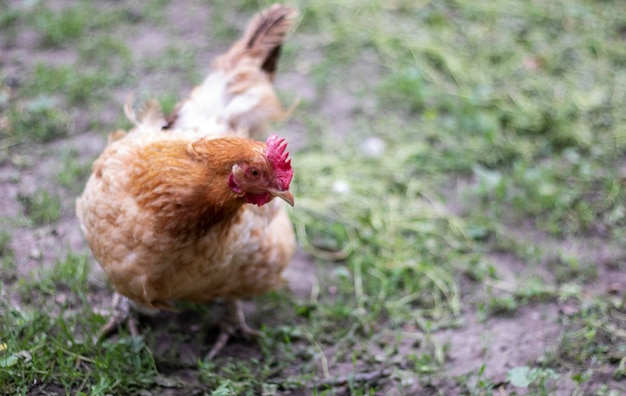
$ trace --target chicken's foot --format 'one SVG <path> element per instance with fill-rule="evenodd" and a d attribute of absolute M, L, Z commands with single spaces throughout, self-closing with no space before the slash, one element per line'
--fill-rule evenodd
<path fill-rule="evenodd" d="M 245 318 L 240 300 L 226 300 L 226 316 L 220 325 L 220 332 L 212 348 L 207 356 L 208 360 L 213 360 L 215 357 L 223 348 L 227 343 L 230 337 L 238 330 L 247 336 L 254 338 L 262 337 L 263 333 L 257 330 L 252 329 L 245 321 Z"/>
<path fill-rule="evenodd" d="M 99 330 L 97 340 L 100 341 L 106 338 L 114 332 L 120 326 L 126 323 L 128 327 L 130 334 L 134 336 L 139 335 L 137 320 L 133 310 L 129 299 L 118 293 L 114 293 L 110 317 L 106 324 Z"/>

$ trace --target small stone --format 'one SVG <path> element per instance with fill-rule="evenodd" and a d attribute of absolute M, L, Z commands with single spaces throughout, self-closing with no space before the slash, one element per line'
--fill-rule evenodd
<path fill-rule="evenodd" d="M 385 152 L 386 144 L 384 140 L 378 137 L 374 136 L 370 136 L 363 141 L 361 145 L 361 149 L 364 154 L 369 157 L 375 158 L 379 158 L 383 156 Z"/>
<path fill-rule="evenodd" d="M 66 303 L 67 299 L 67 298 L 66 294 L 62 293 L 58 293 L 55 297 L 55 302 L 60 305 L 64 305 Z"/>
<path fill-rule="evenodd" d="M 335 193 L 340 194 L 346 194 L 350 192 L 351 191 L 351 187 L 349 183 L 347 181 L 343 180 L 338 180 L 333 183 L 332 187 L 332 191 Z"/>
<path fill-rule="evenodd" d="M 29 254 L 30 259 L 31 258 L 37 260 L 41 258 L 42 257 L 42 253 L 40 249 L 36 248 L 32 248 Z"/>
<path fill-rule="evenodd" d="M 620 283 L 616 282 L 613 282 L 609 284 L 607 288 L 607 292 L 610 294 L 614 294 L 615 295 L 620 293 L 622 287 Z"/>

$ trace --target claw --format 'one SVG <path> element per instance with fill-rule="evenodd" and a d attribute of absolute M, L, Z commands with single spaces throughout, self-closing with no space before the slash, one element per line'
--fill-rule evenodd
<path fill-rule="evenodd" d="M 132 309 L 130 302 L 127 298 L 115 292 L 112 302 L 112 311 L 109 319 L 105 325 L 99 330 L 96 338 L 96 342 L 102 341 L 112 334 L 123 324 L 127 324 L 130 334 L 134 336 L 139 335 L 137 320 Z"/>
<path fill-rule="evenodd" d="M 238 330 L 245 335 L 252 338 L 259 338 L 264 334 L 257 330 L 253 329 L 247 325 L 240 300 L 227 300 L 227 316 L 220 325 L 220 332 L 217 339 L 207 356 L 207 360 L 213 360 L 224 347 L 227 343 L 230 337 Z"/>

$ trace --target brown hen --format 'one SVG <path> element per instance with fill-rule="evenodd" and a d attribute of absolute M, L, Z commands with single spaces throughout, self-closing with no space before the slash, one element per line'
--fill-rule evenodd
<path fill-rule="evenodd" d="M 151 101 L 137 118 L 131 108 L 126 106 L 126 112 L 136 127 L 127 133 L 119 131 L 111 135 L 109 143 L 96 162 L 83 194 L 77 199 L 77 214 L 81 227 L 94 256 L 119 294 L 115 297 L 116 312 L 103 329 L 103 334 L 112 330 L 131 314 L 129 304 L 141 310 L 173 309 L 173 303 L 180 300 L 201 302 L 226 299 L 231 315 L 223 321 L 222 331 L 208 358 L 214 357 L 224 345 L 236 325 L 249 335 L 259 335 L 245 324 L 239 301 L 277 288 L 284 282 L 281 276 L 295 249 L 294 233 L 283 201 L 272 199 L 278 197 L 292 205 L 295 201 L 289 187 L 293 173 L 284 140 L 271 135 L 265 143 L 254 141 L 266 128 L 269 121 L 284 118 L 287 113 L 278 100 L 272 84 L 281 44 L 293 21 L 296 12 L 286 6 L 274 5 L 253 19 L 243 37 L 214 62 L 211 73 L 168 118 L 163 117 L 157 105 Z M 132 319 L 129 324 L 132 333 L 137 331 Z"/>

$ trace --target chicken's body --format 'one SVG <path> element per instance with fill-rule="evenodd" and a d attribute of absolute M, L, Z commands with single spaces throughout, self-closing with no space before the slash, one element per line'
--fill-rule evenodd
<path fill-rule="evenodd" d="M 163 202 L 157 211 L 140 205 L 140 197 L 134 185 L 137 181 L 137 174 L 147 173 L 153 164 L 145 158 L 146 150 L 162 149 L 158 144 L 166 144 L 169 148 L 179 146 L 182 154 L 190 140 L 163 132 L 138 136 L 132 134 L 111 143 L 94 165 L 94 171 L 81 198 L 77 202 L 77 211 L 83 231 L 93 253 L 112 283 L 120 293 L 149 308 L 168 308 L 170 302 L 178 300 L 206 301 L 218 298 L 245 298 L 254 296 L 275 288 L 281 284 L 280 275 L 292 255 L 294 247 L 293 232 L 282 201 L 273 201 L 264 206 L 243 205 L 231 214 L 224 210 L 209 219 L 202 219 L 200 214 L 193 211 L 203 209 L 191 201 L 188 206 L 178 203 Z M 164 191 L 165 197 L 154 196 L 149 204 L 173 198 L 173 192 Z M 166 185 L 156 184 L 155 189 L 167 189 Z M 183 162 L 169 166 L 190 166 Z M 194 224 L 197 220 L 208 224 Z"/>
<path fill-rule="evenodd" d="M 267 144 L 241 138 L 264 130 L 269 120 L 280 118 L 284 113 L 272 87 L 273 69 L 280 44 L 292 22 L 293 10 L 280 6 L 273 6 L 251 23 L 245 36 L 215 62 L 212 72 L 167 121 L 153 104 L 138 120 L 127 110 L 137 127 L 128 133 L 119 132 L 113 135 L 106 149 L 94 164 L 93 173 L 77 203 L 77 213 L 83 232 L 96 259 L 117 291 L 135 303 L 148 308 L 170 308 L 176 300 L 203 302 L 220 298 L 232 301 L 255 296 L 279 287 L 283 282 L 281 273 L 288 263 L 295 249 L 295 236 L 283 202 L 271 199 L 277 195 L 293 204 L 293 199 L 279 173 L 261 170 L 271 180 L 270 193 L 255 189 L 249 173 L 236 173 L 249 166 L 248 158 L 254 158 L 250 169 L 261 169 L 265 165 L 286 159 L 276 142 L 269 139 Z M 281 151 L 271 157 L 271 149 Z M 269 60 L 272 70 L 266 70 Z"/>

